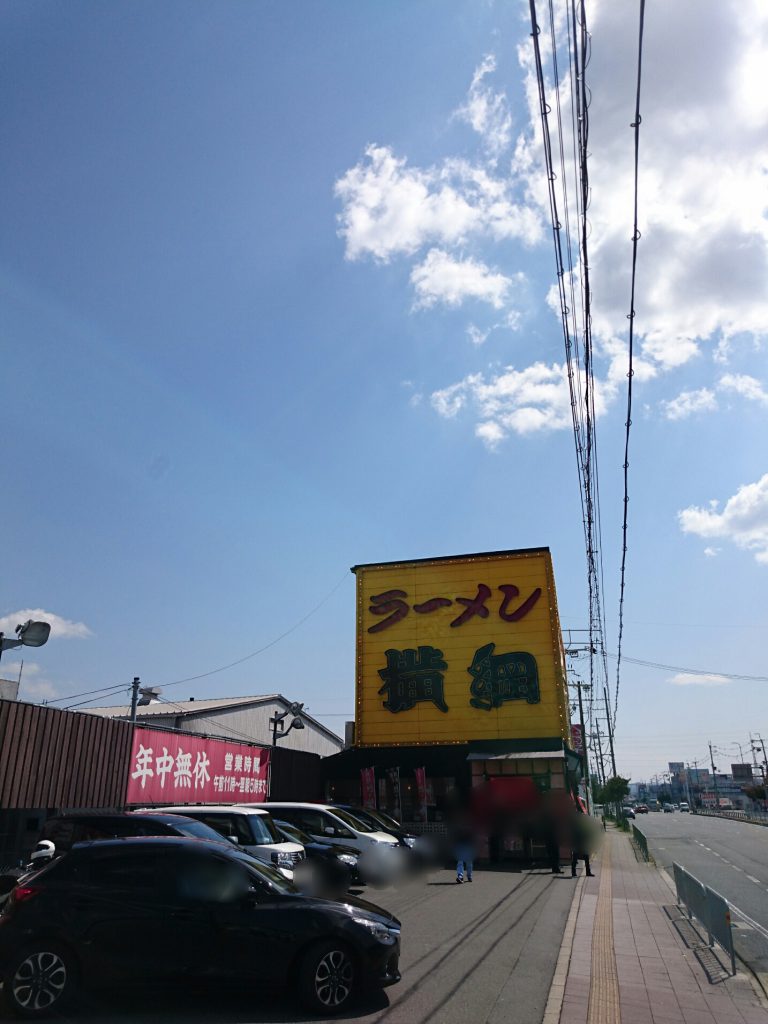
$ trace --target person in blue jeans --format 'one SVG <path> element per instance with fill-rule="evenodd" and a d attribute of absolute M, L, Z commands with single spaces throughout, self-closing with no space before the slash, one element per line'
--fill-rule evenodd
<path fill-rule="evenodd" d="M 457 873 L 456 882 L 462 884 L 464 872 L 465 870 L 467 882 L 473 882 L 473 852 L 471 846 L 467 845 L 465 846 L 458 846 L 456 850 L 457 860 Z"/>
<path fill-rule="evenodd" d="M 456 827 L 454 838 L 454 846 L 457 863 L 457 875 L 456 880 L 457 884 L 463 882 L 465 872 L 468 883 L 473 881 L 474 838 L 472 830 L 466 823 Z"/>

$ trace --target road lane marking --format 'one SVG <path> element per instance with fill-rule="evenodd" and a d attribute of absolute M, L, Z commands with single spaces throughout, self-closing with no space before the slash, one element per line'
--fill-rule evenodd
<path fill-rule="evenodd" d="M 763 937 L 768 939 L 768 930 L 733 904 L 729 902 L 729 906 L 731 911 L 739 916 L 760 933 Z"/>
<path fill-rule="evenodd" d="M 753 876 L 748 874 L 746 877 L 754 883 L 759 885 L 762 884 L 760 880 Z"/>

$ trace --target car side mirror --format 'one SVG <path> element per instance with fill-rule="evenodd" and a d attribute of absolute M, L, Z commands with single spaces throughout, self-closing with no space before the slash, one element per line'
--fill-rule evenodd
<path fill-rule="evenodd" d="M 237 836 L 233 835 L 227 835 L 226 838 L 229 841 L 234 845 L 238 845 L 239 843 Z"/>

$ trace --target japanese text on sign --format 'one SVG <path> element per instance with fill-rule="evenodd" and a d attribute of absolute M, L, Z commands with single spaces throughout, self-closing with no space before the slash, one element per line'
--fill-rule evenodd
<path fill-rule="evenodd" d="M 224 741 L 136 728 L 128 780 L 127 803 L 167 803 L 191 797 L 196 802 L 210 802 L 225 796 L 230 800 L 265 799 L 267 794 L 267 773 L 270 751 L 261 748 L 247 747 L 235 749 Z"/>
<path fill-rule="evenodd" d="M 569 707 L 565 682 L 565 664 L 549 549 L 535 549 L 356 566 L 357 581 L 357 675 L 356 744 L 361 746 L 451 743 L 488 739 L 531 739 L 560 737 L 570 744 Z"/>

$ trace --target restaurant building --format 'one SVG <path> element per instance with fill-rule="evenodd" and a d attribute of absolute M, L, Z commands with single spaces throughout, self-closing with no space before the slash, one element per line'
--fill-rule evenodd
<path fill-rule="evenodd" d="M 324 760 L 327 798 L 338 802 L 361 803 L 389 811 L 414 830 L 444 832 L 450 807 L 459 799 L 466 802 L 489 793 L 514 809 L 532 809 L 548 790 L 574 791 L 581 777 L 581 758 L 572 748 L 565 664 L 550 551 L 547 547 L 354 566 L 357 585 L 356 706 L 353 743 L 347 750 Z M 493 856 L 521 853 L 524 843 L 520 835 L 484 836 L 482 853 Z"/>

